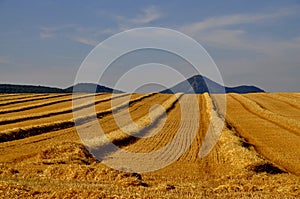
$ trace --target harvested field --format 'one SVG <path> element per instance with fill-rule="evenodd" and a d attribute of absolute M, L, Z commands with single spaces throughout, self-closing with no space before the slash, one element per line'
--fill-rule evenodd
<path fill-rule="evenodd" d="M 101 94 L 95 95 L 85 94 L 74 96 L 76 103 L 72 103 L 72 94 L 18 94 L 0 95 L 0 198 L 71 198 L 75 197 L 82 198 L 298 198 L 300 193 L 300 93 L 264 93 L 237 95 L 239 94 L 228 94 L 226 107 L 219 106 L 223 103 L 219 95 L 194 95 L 178 94 L 174 95 L 153 93 L 149 94 L 115 94 Z M 124 155 L 120 150 L 111 150 L 104 155 L 116 158 L 97 160 L 83 145 L 81 139 L 96 149 L 104 150 L 107 142 L 111 142 L 120 148 L 128 152 L 141 155 L 133 157 Z M 205 145 L 208 133 L 213 133 L 217 128 L 224 117 L 225 124 L 215 146 L 211 149 Z M 92 132 L 97 132 L 97 124 L 100 124 L 107 139 L 100 140 L 78 136 L 77 129 Z M 108 168 L 108 164 L 138 168 L 141 173 L 132 173 Z M 129 108 L 123 100 L 130 97 Z M 149 153 L 153 153 L 151 161 L 146 158 Z M 204 154 L 210 152 L 201 159 L 199 153 Z M 135 125 L 128 120 L 128 113 Z M 168 166 L 163 164 L 174 159 Z M 167 147 L 173 142 L 173 147 Z M 156 163 L 162 163 L 159 168 Z"/>

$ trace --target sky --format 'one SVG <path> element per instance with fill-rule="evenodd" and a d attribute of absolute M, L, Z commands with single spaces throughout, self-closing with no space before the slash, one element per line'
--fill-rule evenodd
<path fill-rule="evenodd" d="M 300 0 L 292 0 L 248 1 L 244 0 L 210 1 L 144 1 L 130 0 L 118 1 L 73 1 L 69 0 L 61 1 L 26 1 L 0 0 L 0 83 L 28 84 L 60 87 L 64 88 L 73 84 L 78 70 L 80 66 L 90 52 L 101 42 L 116 34 L 133 28 L 150 27 L 170 28 L 183 33 L 194 39 L 204 47 L 216 64 L 226 86 L 249 85 L 255 85 L 269 92 L 290 91 L 300 91 L 300 57 Z M 136 63 L 135 59 L 144 61 L 141 65 L 151 61 L 152 56 L 157 63 L 160 59 L 164 64 L 176 65 L 180 68 L 189 70 L 187 64 L 177 58 L 166 53 L 159 53 L 150 51 L 137 53 L 136 56 L 121 59 L 116 62 L 110 73 L 106 75 L 104 83 L 110 86 L 108 80 L 113 78 L 124 66 Z"/>

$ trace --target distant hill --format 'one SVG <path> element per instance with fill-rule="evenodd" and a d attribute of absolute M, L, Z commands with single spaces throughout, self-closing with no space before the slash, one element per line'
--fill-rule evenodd
<path fill-rule="evenodd" d="M 169 89 L 161 91 L 161 93 L 174 93 L 178 92 L 189 93 L 197 93 L 199 94 L 207 92 L 214 93 L 223 93 L 225 88 L 226 93 L 246 93 L 261 92 L 265 91 L 255 86 L 248 86 L 244 85 L 235 87 L 225 87 L 201 75 L 197 75 L 192 77 L 187 80 L 180 83 Z M 89 83 L 80 83 L 73 86 L 64 89 L 44 86 L 24 85 L 0 84 L 0 93 L 70 93 L 75 92 L 90 93 L 98 92 L 96 93 L 103 92 L 111 93 L 113 92 L 118 93 L 122 93 L 122 91 L 103 86 L 97 84 Z"/>
<path fill-rule="evenodd" d="M 65 93 L 65 91 L 63 89 L 50 87 L 43 86 L 25 85 L 20 85 L 4 84 L 0 84 L 0 93 Z"/>
<path fill-rule="evenodd" d="M 122 93 L 122 91 L 112 89 L 112 88 L 107 87 L 96 84 L 90 83 L 80 83 L 73 86 L 71 86 L 63 90 L 66 92 L 70 92 L 70 93 L 74 91 L 75 92 L 88 92 L 86 93 L 102 92 L 113 93 L 111 92 L 118 93 Z"/>
<path fill-rule="evenodd" d="M 244 86 L 246 85 L 235 87 L 225 87 L 205 77 L 200 75 L 196 75 L 176 85 L 171 88 L 161 91 L 161 93 L 175 93 L 179 92 L 188 93 L 195 93 L 199 94 L 207 92 L 214 93 L 224 93 L 224 91 L 227 93 L 238 93 L 242 94 L 243 93 L 264 92 L 264 90 L 254 86 Z"/>
<path fill-rule="evenodd" d="M 255 86 L 251 86 L 243 85 L 241 86 L 233 87 L 229 88 L 231 87 L 226 87 L 226 92 L 229 93 L 241 93 L 239 94 L 248 93 L 262 92 L 266 92 L 265 91 Z"/>
<path fill-rule="evenodd" d="M 0 93 L 72 93 L 74 88 L 75 93 L 76 92 L 88 93 L 101 92 L 113 93 L 112 92 L 118 93 L 122 93 L 122 91 L 116 90 L 103 86 L 95 84 L 89 83 L 81 83 L 74 86 L 70 86 L 70 87 L 64 89 L 51 87 L 44 86 L 26 85 L 20 85 L 4 84 L 0 84 Z"/>

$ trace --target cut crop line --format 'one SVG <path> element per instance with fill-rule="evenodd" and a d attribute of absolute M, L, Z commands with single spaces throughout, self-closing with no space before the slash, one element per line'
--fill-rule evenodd
<path fill-rule="evenodd" d="M 0 94 L 0 101 L 7 101 L 5 102 L 11 101 L 15 101 L 17 100 L 31 98 L 35 97 L 46 96 L 50 94 L 25 94 L 13 95 L 9 96 L 11 95 L 6 95 Z"/>
<path fill-rule="evenodd" d="M 300 109 L 300 102 L 290 97 L 290 98 L 283 96 L 279 94 L 272 94 L 272 96 L 266 95 L 266 97 L 271 98 L 277 100 L 281 102 L 283 102 L 293 107 L 293 108 Z M 274 95 L 276 96 L 273 96 Z"/>
<path fill-rule="evenodd" d="M 75 119 L 71 119 L 57 122 L 46 123 L 42 125 L 36 125 L 28 127 L 11 129 L 4 131 L 0 132 L 0 143 L 3 142 L 19 139 L 25 138 L 27 137 L 49 132 L 68 128 L 73 127 L 76 125 L 80 125 L 94 120 L 95 118 L 95 114 L 90 114 L 90 115 L 79 117 Z M 106 109 L 107 110 L 100 111 L 96 113 L 96 118 L 100 118 L 113 112 L 114 111 L 119 111 L 124 108 L 127 107 L 127 102 L 126 102 L 122 104 L 121 105 Z M 157 93 L 153 93 L 145 95 L 144 95 L 130 101 L 128 105 L 132 105 L 148 97 L 155 95 Z M 127 93 L 123 95 L 121 96 L 123 96 L 127 94 Z"/>
<path fill-rule="evenodd" d="M 243 105 L 243 107 L 252 113 L 264 119 L 290 131 L 296 133 L 294 134 L 299 136 L 300 128 L 300 122 L 296 120 L 284 117 L 268 110 L 261 108 L 258 104 L 251 100 L 247 98 L 237 94 L 230 94 L 232 97 Z"/>
<path fill-rule="evenodd" d="M 20 100 L 16 100 L 4 103 L 1 103 L 0 106 L 3 106 L 15 104 L 27 102 L 37 101 L 40 100 L 44 100 L 48 99 L 61 97 L 69 95 L 72 95 L 70 94 L 60 94 L 58 95 L 51 95 L 47 97 L 41 97 L 39 96 L 32 99 L 26 99 Z"/>
<path fill-rule="evenodd" d="M 164 109 L 163 111 L 159 108 L 155 108 L 153 116 L 152 121 L 150 120 L 148 114 L 143 116 L 134 123 L 136 124 L 129 124 L 121 128 L 110 132 L 105 135 L 105 137 L 100 137 L 98 136 L 91 139 L 85 141 L 89 147 L 93 148 L 97 148 L 102 147 L 106 145 L 108 140 L 106 137 L 108 137 L 110 141 L 119 146 L 125 146 L 134 142 L 140 139 L 133 136 L 140 136 L 141 132 L 149 132 L 149 129 L 153 128 L 162 118 L 164 115 L 166 111 L 167 113 L 175 107 L 175 105 L 178 101 L 183 95 L 182 93 L 174 95 L 173 95 L 169 98 L 161 105 Z"/>
<path fill-rule="evenodd" d="M 42 107 L 46 107 L 47 106 L 56 104 L 69 101 L 91 97 L 93 96 L 93 94 L 89 95 L 86 95 L 78 97 L 71 99 L 73 98 L 59 100 L 51 101 L 49 103 L 49 101 L 42 103 L 31 105 L 24 106 L 22 107 L 12 108 L 8 109 L 0 110 L 0 114 L 4 114 L 17 112 L 29 110 Z M 96 96 L 102 95 L 102 93 L 100 94 L 94 95 Z"/>
<path fill-rule="evenodd" d="M 0 125 L 10 124 L 13 123 L 26 121 L 30 120 L 37 119 L 54 116 L 62 114 L 73 113 L 71 112 L 76 111 L 93 106 L 103 102 L 110 101 L 110 100 L 126 96 L 126 95 L 130 95 L 127 93 L 125 94 L 117 95 L 113 97 L 109 96 L 109 97 L 103 99 L 99 99 L 99 100 L 94 102 L 90 102 L 86 104 L 77 107 L 73 107 L 62 109 L 57 111 L 53 111 L 45 112 L 41 114 L 34 115 L 21 117 L 13 118 L 8 118 L 1 120 L 0 121 Z"/>

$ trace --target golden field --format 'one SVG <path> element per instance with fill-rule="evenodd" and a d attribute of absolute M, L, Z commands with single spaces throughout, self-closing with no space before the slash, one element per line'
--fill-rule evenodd
<path fill-rule="evenodd" d="M 72 94 L 0 94 L 0 198 L 160 198 L 300 198 L 300 93 L 257 93 L 255 94 L 226 94 L 226 113 L 219 96 L 205 94 L 197 95 L 200 119 L 196 135 L 191 144 L 183 154 L 173 163 L 168 166 L 158 170 L 141 174 L 124 172 L 112 169 L 99 162 L 86 150 L 79 137 L 75 128 L 72 104 Z M 148 131 L 156 130 L 156 125 L 152 124 L 153 120 L 149 115 L 149 110 L 155 105 L 159 104 L 168 112 L 164 125 L 160 131 L 152 137 L 138 138 L 129 135 L 122 130 L 132 130 L 130 124 L 121 129 L 114 119 L 113 110 L 121 118 L 126 116 L 127 107 L 122 104 L 122 100 L 130 94 L 100 94 L 95 95 L 87 94 L 79 94 L 73 99 L 77 102 L 74 110 L 79 117 L 80 128 L 92 130 L 95 122 L 100 124 L 110 141 L 125 150 L 137 153 L 148 153 L 159 149 L 171 142 L 180 126 L 182 105 L 187 112 L 193 112 L 194 107 L 190 105 L 191 95 L 178 94 L 179 99 L 174 95 L 153 93 L 149 94 L 131 94 L 129 112 L 134 122 L 142 127 L 147 127 Z M 202 159 L 198 155 L 209 125 L 220 119 L 225 117 L 225 123 L 218 141 L 210 153 Z M 183 136 L 179 147 L 185 148 L 188 138 Z M 95 110 L 98 120 L 93 122 L 90 114 L 91 110 Z M 154 117 L 155 123 L 163 122 L 158 112 Z M 174 151 L 168 150 L 165 155 L 170 156 L 174 155 Z M 189 126 L 184 126 L 184 132 L 192 131 Z M 111 105 L 112 98 L 117 104 Z M 89 103 L 91 98 L 95 103 Z M 156 157 L 158 161 L 163 157 Z"/>

